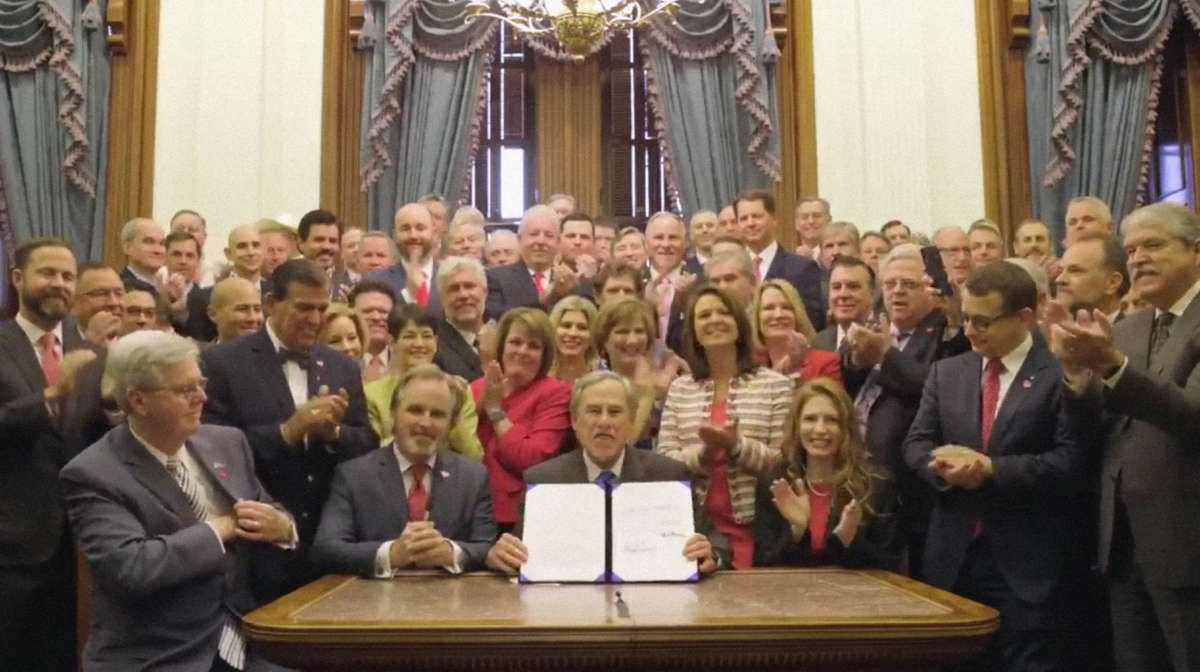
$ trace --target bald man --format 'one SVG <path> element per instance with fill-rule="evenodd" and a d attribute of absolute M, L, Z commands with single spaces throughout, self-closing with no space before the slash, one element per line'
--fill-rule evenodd
<path fill-rule="evenodd" d="M 215 326 L 217 343 L 225 343 L 246 334 L 256 332 L 263 325 L 262 297 L 257 285 L 241 277 L 232 276 L 217 283 L 212 289 L 212 295 L 207 310 L 207 316 Z"/>
<path fill-rule="evenodd" d="M 436 292 L 436 252 L 440 243 L 434 219 L 426 205 L 422 203 L 409 203 L 398 209 L 393 220 L 393 239 L 400 255 L 395 264 L 367 274 L 363 279 L 382 282 L 391 288 L 397 300 L 397 305 L 404 303 L 414 303 L 425 306 L 434 317 L 441 318 L 442 308 Z"/>
<path fill-rule="evenodd" d="M 506 229 L 497 229 L 491 233 L 485 246 L 485 258 L 487 267 L 491 268 L 516 263 L 520 257 L 518 236 L 513 232 Z"/>

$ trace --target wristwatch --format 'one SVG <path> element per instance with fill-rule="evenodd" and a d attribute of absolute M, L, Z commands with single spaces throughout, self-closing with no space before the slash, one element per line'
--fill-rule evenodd
<path fill-rule="evenodd" d="M 500 408 L 495 409 L 487 412 L 487 416 L 490 422 L 494 425 L 507 418 L 505 411 Z"/>

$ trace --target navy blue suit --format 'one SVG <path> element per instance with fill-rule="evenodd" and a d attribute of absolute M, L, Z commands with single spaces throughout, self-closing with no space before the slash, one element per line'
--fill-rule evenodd
<path fill-rule="evenodd" d="M 935 492 L 924 557 L 923 579 L 933 585 L 990 604 L 1001 611 L 1001 631 L 991 643 L 1010 670 L 1032 669 L 1034 663 L 1063 652 L 1054 648 L 1063 621 L 1058 611 L 1065 576 L 1082 568 L 1068 566 L 1075 524 L 1073 519 L 1086 457 L 1064 408 L 1062 386 L 1063 370 L 1036 332 L 1030 351 L 999 406 L 988 445 L 981 448 L 981 416 L 982 358 L 973 351 L 934 363 L 925 382 L 921 403 L 903 446 L 905 461 Z M 933 449 L 950 443 L 986 452 L 991 458 L 995 475 L 976 490 L 949 486 L 928 468 Z M 978 519 L 983 527 L 980 535 L 973 540 L 973 525 Z"/>
<path fill-rule="evenodd" d="M 400 261 L 390 266 L 372 272 L 365 275 L 362 280 L 377 281 L 387 285 L 392 289 L 396 299 L 396 306 L 406 303 L 403 292 L 407 284 L 407 273 L 405 267 Z M 427 308 L 430 314 L 436 318 L 441 318 L 443 311 L 438 294 L 436 281 L 437 267 L 435 262 L 431 276 L 428 280 L 428 286 L 429 298 Z"/>
<path fill-rule="evenodd" d="M 763 275 L 763 280 L 781 278 L 793 285 L 801 297 L 810 320 L 815 330 L 819 331 L 824 328 L 826 321 L 826 310 L 825 301 L 821 294 L 821 270 L 817 263 L 811 259 L 793 254 L 779 246 L 770 265 Z"/>
<path fill-rule="evenodd" d="M 371 453 L 339 465 L 334 476 L 329 499 L 324 508 L 312 550 L 313 560 L 322 571 L 373 576 L 375 555 L 382 543 L 397 539 L 409 521 L 406 489 L 393 446 L 389 444 Z M 444 537 L 455 542 L 464 551 L 463 572 L 482 569 L 487 552 L 497 536 L 485 466 L 446 450 L 438 451 L 431 475 L 426 517 Z"/>
<path fill-rule="evenodd" d="M 281 559 L 255 587 L 262 587 L 261 598 L 270 598 L 299 587 L 315 577 L 306 558 L 307 546 L 311 543 L 336 465 L 340 462 L 369 452 L 378 446 L 378 438 L 369 426 L 358 365 L 347 357 L 321 345 L 313 346 L 307 382 L 310 398 L 323 385 L 335 394 L 340 387 L 349 393 L 349 404 L 342 421 L 338 443 L 328 443 L 314 435 L 292 447 L 284 443 L 279 426 L 296 410 L 279 358 L 265 328 L 257 333 L 204 349 L 200 362 L 208 379 L 207 398 L 202 417 L 204 422 L 238 427 L 244 431 L 255 456 L 257 474 L 265 486 L 295 517 L 300 537 L 300 552 Z"/>

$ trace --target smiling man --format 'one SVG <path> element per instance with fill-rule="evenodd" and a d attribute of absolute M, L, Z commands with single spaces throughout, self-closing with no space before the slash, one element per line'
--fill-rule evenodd
<path fill-rule="evenodd" d="M 478 259 L 466 257 L 447 257 L 439 267 L 438 284 L 446 319 L 439 321 L 437 329 L 438 349 L 434 361 L 442 370 L 470 381 L 483 376 L 479 350 L 479 336 L 483 326 L 484 305 L 487 294 L 487 274 Z"/>
<path fill-rule="evenodd" d="M 549 309 L 555 283 L 552 272 L 559 250 L 560 243 L 558 215 L 548 205 L 537 205 L 530 208 L 523 214 L 517 235 L 519 244 L 519 259 L 513 264 L 488 269 L 488 295 L 486 303 L 486 315 L 488 319 L 498 319 L 508 310 L 518 307 L 531 307 Z"/>
<path fill-rule="evenodd" d="M 829 300 L 832 323 L 817 334 L 815 345 L 819 349 L 837 352 L 852 324 L 864 324 L 871 317 L 875 300 L 876 280 L 874 272 L 866 263 L 857 257 L 838 255 L 832 261 L 829 283 Z"/>
<path fill-rule="evenodd" d="M 340 240 L 343 227 L 332 212 L 317 209 L 306 213 L 301 219 L 297 228 L 299 239 L 298 250 L 304 257 L 318 265 L 331 279 L 340 255 Z"/>
<path fill-rule="evenodd" d="M 757 282 L 770 279 L 781 278 L 792 284 L 800 295 L 811 323 L 816 330 L 824 329 L 826 307 L 821 292 L 821 273 L 817 263 L 808 257 L 798 256 L 781 248 L 776 240 L 775 202 L 772 193 L 762 190 L 748 190 L 738 194 L 734 203 L 740 233 L 746 243 L 751 255 L 753 272 Z"/>
<path fill-rule="evenodd" d="M 570 404 L 572 428 L 581 447 L 524 471 L 524 482 L 528 485 L 543 483 L 591 483 L 603 479 L 613 482 L 689 481 L 690 477 L 682 463 L 649 451 L 630 449 L 629 444 L 638 434 L 634 424 L 637 397 L 630 383 L 618 374 L 606 370 L 587 374 L 575 382 Z M 684 556 L 699 563 L 700 572 L 705 575 L 729 564 L 728 539 L 714 529 L 701 508 L 694 508 L 696 533 L 685 541 L 680 550 Z M 515 534 L 504 533 L 487 554 L 488 567 L 514 575 L 528 559 L 528 550 L 520 540 L 520 523 Z"/>
<path fill-rule="evenodd" d="M 121 280 L 127 286 L 134 286 L 156 295 L 161 282 L 159 274 L 166 261 L 166 249 L 165 244 L 166 232 L 164 228 L 149 218 L 134 218 L 126 223 L 121 230 L 121 240 L 122 250 L 128 262 L 121 272 Z"/>
<path fill-rule="evenodd" d="M 376 451 L 340 465 L 334 475 L 330 497 L 323 510 L 312 553 L 316 564 L 324 571 L 387 579 L 402 569 L 442 569 L 454 575 L 483 568 L 485 555 L 497 535 L 485 466 L 447 450 L 447 434 L 455 418 L 462 397 L 448 375 L 432 364 L 414 366 L 402 376 L 392 400 L 394 441 Z"/>

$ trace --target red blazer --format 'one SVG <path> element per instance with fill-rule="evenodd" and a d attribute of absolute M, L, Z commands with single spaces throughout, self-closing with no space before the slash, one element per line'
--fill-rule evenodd
<path fill-rule="evenodd" d="M 571 386 L 554 378 L 548 376 L 536 380 L 502 400 L 502 407 L 513 426 L 501 437 L 496 435 L 491 423 L 481 408 L 477 433 L 484 452 L 483 462 L 487 469 L 495 519 L 498 524 L 515 524 L 518 518 L 518 510 L 524 489 L 522 474 L 525 470 L 558 455 L 570 425 L 569 410 Z M 478 378 L 470 384 L 473 397 L 478 406 L 484 389 L 484 378 Z"/>
<path fill-rule="evenodd" d="M 821 350 L 810 349 L 806 355 L 804 362 L 798 372 L 798 376 L 801 381 L 805 381 L 822 376 L 830 377 L 841 384 L 840 365 L 838 353 Z"/>

